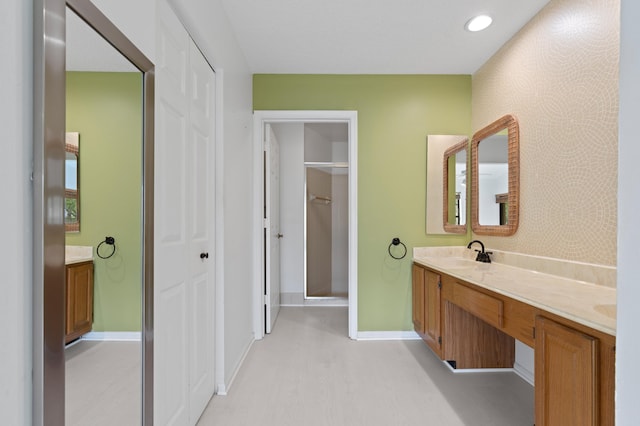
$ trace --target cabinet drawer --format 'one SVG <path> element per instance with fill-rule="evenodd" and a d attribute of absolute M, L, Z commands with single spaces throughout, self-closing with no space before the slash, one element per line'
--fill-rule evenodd
<path fill-rule="evenodd" d="M 534 347 L 534 327 L 536 313 L 536 309 L 530 305 L 511 299 L 506 299 L 504 307 L 504 331 L 515 338 L 532 348 Z"/>
<path fill-rule="evenodd" d="M 458 283 L 455 283 L 452 290 L 452 302 L 471 314 L 496 327 L 501 328 L 503 327 L 504 310 L 503 301 L 501 300 Z"/>

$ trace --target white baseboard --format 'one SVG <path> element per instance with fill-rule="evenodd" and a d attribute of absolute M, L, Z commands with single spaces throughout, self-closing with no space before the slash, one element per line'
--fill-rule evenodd
<path fill-rule="evenodd" d="M 325 298 L 318 298 L 304 299 L 303 293 L 281 293 L 281 307 L 295 307 L 318 306 L 341 306 L 348 307 L 348 298 L 344 297 L 332 298 L 331 297 Z"/>
<path fill-rule="evenodd" d="M 141 341 L 141 332 L 89 332 L 81 337 L 81 340 L 94 341 Z"/>
<path fill-rule="evenodd" d="M 524 380 L 526 381 L 533 386 L 534 386 L 534 372 L 530 370 L 521 364 L 515 361 L 513 370 L 517 374 Z"/>
<path fill-rule="evenodd" d="M 466 369 L 454 369 L 447 361 L 443 361 L 446 367 L 452 372 L 456 374 L 473 373 L 485 373 L 508 372 L 514 373 L 516 374 L 533 386 L 534 386 L 534 376 L 532 372 L 521 365 L 522 364 L 514 363 L 514 368 L 488 368 Z"/>
<path fill-rule="evenodd" d="M 456 374 L 475 373 L 502 373 L 504 372 L 515 373 L 514 368 L 476 368 L 458 369 L 454 369 L 448 362 L 443 360 L 444 365 L 452 372 Z"/>
<path fill-rule="evenodd" d="M 356 336 L 356 340 L 421 340 L 420 336 L 414 331 L 359 331 Z"/>
<path fill-rule="evenodd" d="M 225 384 L 225 381 L 219 382 L 216 386 L 216 395 L 224 396 L 227 395 L 228 390 L 232 387 L 233 383 L 245 360 L 255 340 L 253 337 L 246 347 L 239 361 L 236 365 L 232 374 L 229 380 Z"/>
<path fill-rule="evenodd" d="M 534 350 L 520 341 L 516 340 L 515 351 L 515 357 L 514 370 L 521 378 L 529 383 L 533 386 L 534 385 L 535 369 L 535 357 Z"/>

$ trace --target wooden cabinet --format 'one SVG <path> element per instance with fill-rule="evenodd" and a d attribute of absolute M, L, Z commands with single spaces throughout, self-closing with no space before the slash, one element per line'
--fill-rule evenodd
<path fill-rule="evenodd" d="M 425 330 L 425 269 L 415 264 L 413 265 L 412 280 L 412 316 L 414 329 L 420 336 L 424 338 Z"/>
<path fill-rule="evenodd" d="M 66 283 L 65 306 L 66 311 L 65 332 L 65 344 L 73 340 L 92 330 L 93 314 L 93 261 L 79 263 L 66 265 Z"/>
<path fill-rule="evenodd" d="M 439 275 L 418 265 L 414 264 L 413 267 L 412 285 L 413 293 L 413 322 L 415 331 L 420 335 L 436 354 L 441 355 L 442 342 L 441 323 L 441 280 Z"/>
<path fill-rule="evenodd" d="M 535 358 L 535 426 L 610 426 L 614 426 L 615 362 L 615 337 L 526 303 L 414 263 L 413 270 L 413 315 L 415 329 L 440 358 L 461 369 L 474 368 L 497 368 L 512 367 L 515 359 L 515 338 L 534 348 Z"/>
<path fill-rule="evenodd" d="M 435 353 L 441 356 L 442 340 L 441 315 L 441 279 L 440 275 L 428 270 L 424 270 L 425 278 L 425 334 L 424 339 Z"/>
<path fill-rule="evenodd" d="M 598 424 L 598 377 L 597 373 L 598 359 L 598 339 L 538 315 L 536 319 L 536 337 L 535 341 L 536 425 L 541 426 L 561 425 L 566 426 L 594 426 Z"/>
<path fill-rule="evenodd" d="M 444 313 L 444 324 L 442 328 L 443 351 L 441 356 L 457 369 L 496 368 L 512 368 L 515 360 L 515 340 L 503 331 L 504 319 L 504 303 L 500 298 L 487 292 L 468 285 L 464 282 L 442 273 L 442 301 Z"/>

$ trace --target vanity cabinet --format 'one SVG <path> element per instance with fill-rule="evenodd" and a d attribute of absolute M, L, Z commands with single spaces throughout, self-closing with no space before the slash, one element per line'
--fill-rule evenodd
<path fill-rule="evenodd" d="M 440 358 L 461 369 L 513 367 L 515 359 L 515 338 L 534 348 L 535 364 L 535 426 L 585 426 L 589 425 L 614 426 L 615 360 L 615 337 L 524 302 L 414 263 L 413 269 L 414 323 L 416 330 Z M 437 311 L 441 317 L 439 327 L 442 344 L 435 350 L 428 334 L 428 309 L 434 309 L 428 302 L 428 276 L 438 277 L 439 282 L 437 302 L 441 306 Z"/>
<path fill-rule="evenodd" d="M 66 265 L 65 323 L 65 344 L 91 331 L 93 319 L 93 261 Z"/>
<path fill-rule="evenodd" d="M 441 321 L 441 279 L 440 275 L 414 264 L 412 280 L 413 284 L 413 322 L 415 330 L 438 356 L 441 356 L 442 344 Z"/>
<path fill-rule="evenodd" d="M 424 272 L 425 270 L 418 265 L 414 264 L 413 266 L 412 279 L 412 321 L 414 326 L 414 330 L 422 337 L 424 338 L 425 330 L 425 281 Z"/>
<path fill-rule="evenodd" d="M 612 336 L 603 335 L 583 327 L 576 328 L 548 318 L 544 316 L 537 316 L 535 322 L 536 336 L 535 340 L 536 426 L 552 426 L 558 424 L 574 426 L 614 425 L 614 380 L 615 342 Z"/>

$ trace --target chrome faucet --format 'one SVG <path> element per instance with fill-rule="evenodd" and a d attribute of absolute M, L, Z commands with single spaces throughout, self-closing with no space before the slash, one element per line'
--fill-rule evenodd
<path fill-rule="evenodd" d="M 478 253 L 475 260 L 479 262 L 487 263 L 491 263 L 491 261 L 490 254 L 494 254 L 491 252 L 485 252 L 485 248 L 483 243 L 479 240 L 472 240 L 467 246 L 468 249 L 471 249 L 471 246 L 475 243 L 476 243 L 480 244 L 481 248 L 481 250 L 474 250 Z"/>

